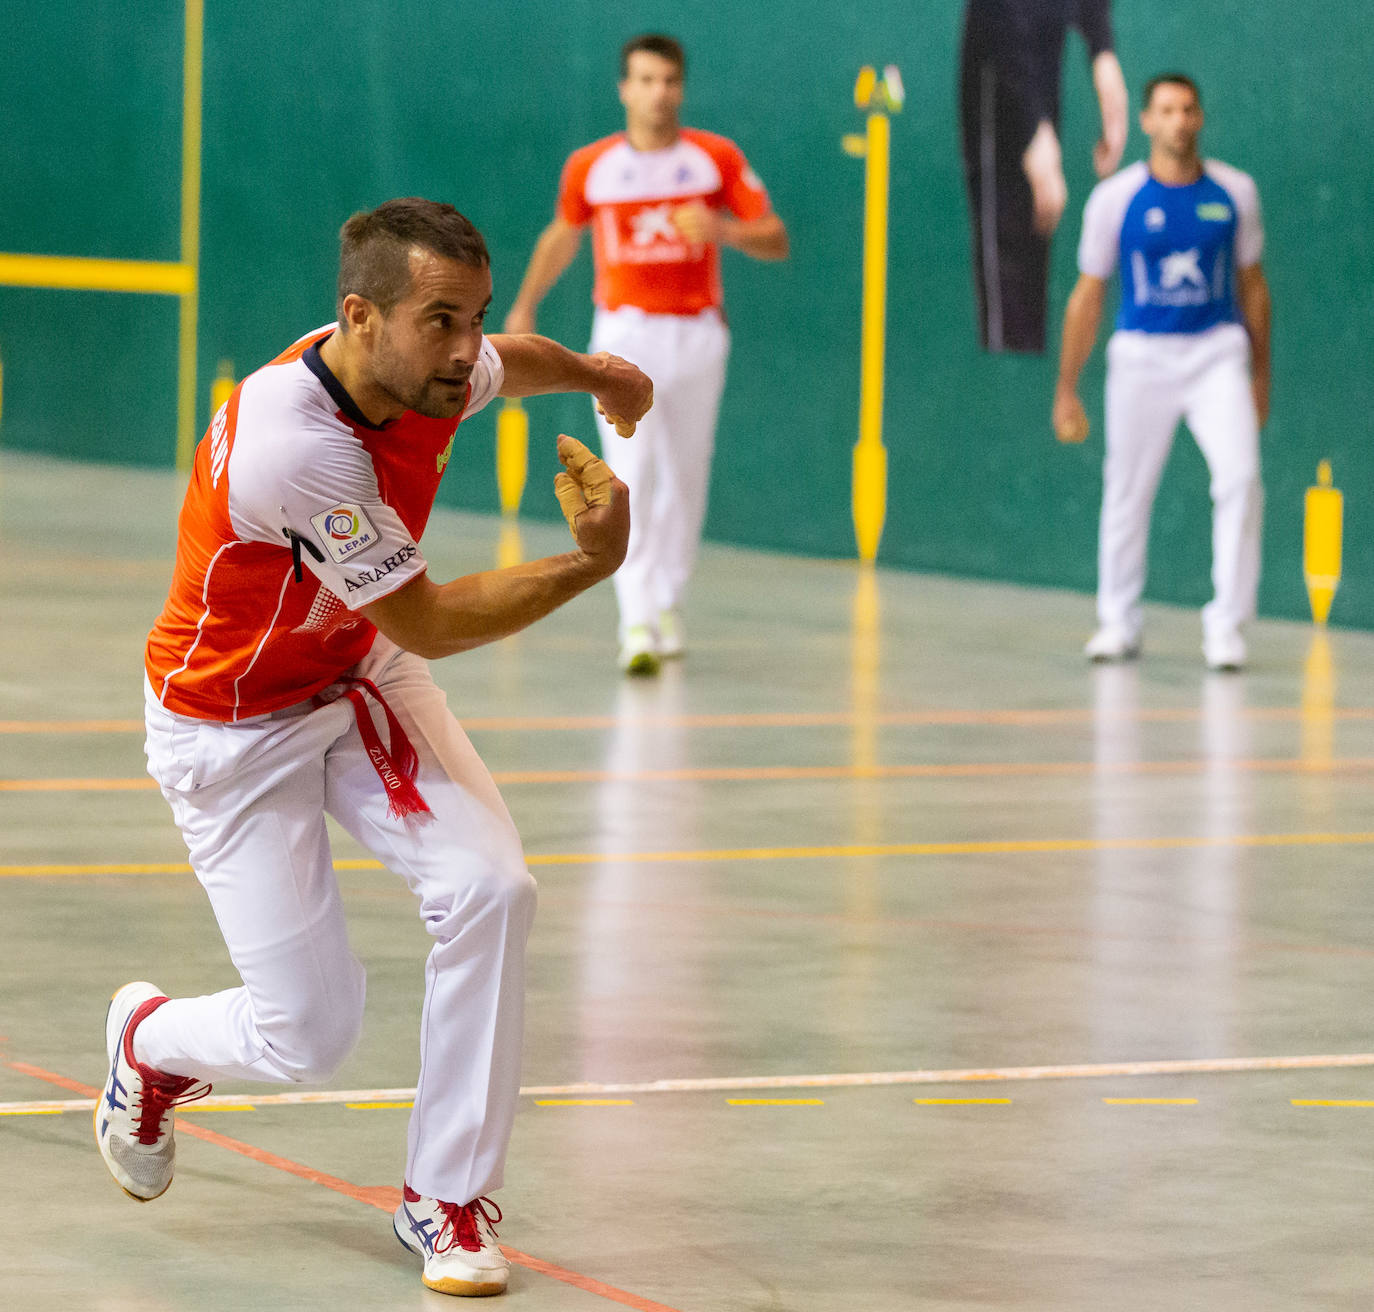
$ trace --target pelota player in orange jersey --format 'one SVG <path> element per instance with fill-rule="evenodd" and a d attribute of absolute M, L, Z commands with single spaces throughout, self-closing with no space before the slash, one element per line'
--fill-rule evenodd
<path fill-rule="evenodd" d="M 626 113 L 626 130 L 575 151 L 564 166 L 555 218 L 540 236 L 505 327 L 512 332 L 533 332 L 537 305 L 577 254 L 583 229 L 591 226 L 596 276 L 591 350 L 611 350 L 637 362 L 654 379 L 656 404 L 631 449 L 616 449 L 615 462 L 631 491 L 632 533 L 625 563 L 614 579 L 620 614 L 620 665 L 629 674 L 656 674 L 661 658 L 679 656 L 685 648 L 681 609 L 693 567 L 705 514 L 714 435 L 730 343 L 720 282 L 720 246 L 727 245 L 761 260 L 783 259 L 789 250 L 786 229 L 738 145 L 727 138 L 680 125 L 686 59 L 680 44 L 668 36 L 646 35 L 629 40 L 622 50 L 619 94 Z M 604 453 L 614 426 L 598 415 Z"/>
<path fill-rule="evenodd" d="M 443 472 L 452 459 L 457 425 L 496 396 L 584 390 L 629 430 L 652 403 L 650 380 L 622 358 L 576 354 L 544 338 L 483 335 L 493 281 L 482 235 L 453 207 L 406 198 L 351 217 L 342 230 L 337 323 L 310 334 L 238 386 L 199 447 L 182 514 L 172 591 L 146 646 L 148 767 L 170 803 L 243 984 L 213 995 L 170 1000 L 144 981 L 122 987 L 111 1002 L 105 1027 L 110 1070 L 93 1118 L 100 1151 L 115 1180 L 135 1199 L 150 1201 L 168 1188 L 174 1167 L 173 1108 L 224 1078 L 298 1083 L 326 1079 L 355 1044 L 363 1014 L 364 971 L 350 949 L 325 826 L 326 812 L 411 886 L 434 944 L 426 966 L 420 1065 L 396 1235 L 424 1260 L 423 1283 L 446 1294 L 481 1295 L 504 1291 L 508 1268 L 491 1226 L 501 1213 L 483 1196 L 499 1187 L 518 1093 L 525 947 L 536 898 L 519 839 L 497 789 L 432 679 L 427 662 L 516 632 L 615 571 L 630 534 L 627 488 L 580 442 L 560 436 L 556 491 L 577 545 L 566 554 L 436 584 L 418 546 Z"/>

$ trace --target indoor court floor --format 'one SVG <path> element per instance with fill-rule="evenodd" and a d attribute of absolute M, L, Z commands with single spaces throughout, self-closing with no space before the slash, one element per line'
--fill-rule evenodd
<path fill-rule="evenodd" d="M 1090 597 L 707 546 L 688 614 L 690 653 L 654 681 L 626 681 L 613 666 L 614 598 L 605 584 L 513 640 L 438 664 L 436 674 L 508 799 L 542 894 L 533 934 L 524 1084 L 497 1227 L 515 1262 L 506 1305 L 533 1311 L 836 1312 L 1368 1309 L 1374 1300 L 1374 1025 L 1368 1003 L 1374 958 L 1374 634 L 1261 621 L 1243 675 L 1204 671 L 1196 612 L 1151 606 L 1143 660 L 1092 668 L 1079 655 L 1093 617 Z M 141 647 L 168 580 L 180 487 L 171 473 L 71 465 L 0 450 L 0 1158 L 5 1180 L 0 1301 L 15 1312 L 442 1309 L 390 1231 L 401 1167 L 427 939 L 405 886 L 340 835 L 335 850 L 356 950 L 370 971 L 362 1044 L 328 1088 L 229 1086 L 180 1114 L 178 1176 L 162 1200 L 137 1206 L 108 1178 L 92 1140 L 90 1102 L 104 1077 L 103 1015 L 115 987 L 145 977 L 176 996 L 237 982 L 164 801 L 142 770 Z M 424 543 L 437 578 L 490 566 L 501 548 L 498 519 L 437 512 Z M 526 556 L 565 549 L 562 526 L 523 524 Z"/>

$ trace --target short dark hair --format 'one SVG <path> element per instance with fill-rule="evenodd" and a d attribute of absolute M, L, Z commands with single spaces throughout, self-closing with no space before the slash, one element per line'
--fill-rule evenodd
<path fill-rule="evenodd" d="M 341 329 L 347 331 L 343 310 L 344 298 L 352 293 L 366 298 L 385 315 L 407 294 L 411 281 L 409 254 L 416 247 L 479 269 L 489 267 L 490 259 L 484 239 L 475 226 L 452 205 L 412 197 L 389 200 L 371 211 L 354 213 L 340 229 L 340 256 L 336 310 Z"/>
<path fill-rule="evenodd" d="M 630 55 L 641 51 L 656 55 L 675 64 L 683 77 L 686 73 L 686 59 L 685 52 L 680 42 L 666 35 L 650 33 L 631 38 L 622 48 L 620 62 L 620 77 L 622 81 L 628 76 Z"/>
<path fill-rule="evenodd" d="M 1192 91 L 1199 105 L 1201 104 L 1201 95 L 1197 83 L 1188 75 L 1177 72 L 1165 72 L 1152 77 L 1145 83 L 1142 100 L 1142 108 L 1148 108 L 1156 88 L 1162 85 L 1176 85 L 1186 87 Z"/>

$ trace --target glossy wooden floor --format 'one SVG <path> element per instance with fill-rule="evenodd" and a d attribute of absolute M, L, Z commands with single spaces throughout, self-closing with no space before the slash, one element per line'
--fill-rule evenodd
<path fill-rule="evenodd" d="M 1089 598 L 708 547 L 689 614 L 690 655 L 656 681 L 628 683 L 614 671 L 610 588 L 599 589 L 517 639 L 435 667 L 509 800 L 543 891 L 534 936 L 525 1078 L 499 1233 L 518 1255 L 507 1305 L 531 1309 L 963 1310 L 1368 1309 L 1374 1296 L 1374 1037 L 1368 1001 L 1374 961 L 1374 635 L 1262 622 L 1253 629 L 1253 667 L 1237 677 L 1203 671 L 1196 614 L 1154 607 L 1142 662 L 1092 669 L 1078 655 L 1092 622 Z M 24 1311 L 443 1308 L 389 1228 L 410 1088 L 425 938 L 403 886 L 342 838 L 336 848 L 357 949 L 369 968 L 367 1033 L 330 1090 L 230 1087 L 181 1117 L 177 1182 L 156 1204 L 135 1206 L 108 1179 L 91 1140 L 89 1097 L 103 1078 L 102 1014 L 115 986 L 145 976 L 176 994 L 230 986 L 233 974 L 164 802 L 141 772 L 140 649 L 165 589 L 178 493 L 173 476 L 62 465 L 0 451 L 0 1154 L 5 1180 L 0 1285 L 6 1307 Z M 495 520 L 438 514 L 425 541 L 437 575 L 487 567 L 500 550 Z M 525 526 L 526 555 L 564 549 L 562 528 Z"/>

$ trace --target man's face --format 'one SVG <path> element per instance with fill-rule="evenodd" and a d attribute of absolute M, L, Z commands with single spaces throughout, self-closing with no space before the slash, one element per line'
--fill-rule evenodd
<path fill-rule="evenodd" d="M 683 75 L 677 63 L 649 51 L 634 51 L 628 56 L 626 77 L 619 83 L 620 100 L 625 107 L 628 125 L 659 129 L 676 126 L 683 98 Z"/>
<path fill-rule="evenodd" d="M 1203 124 L 1203 113 L 1195 93 L 1190 87 L 1171 83 L 1162 83 L 1154 89 L 1148 105 L 1141 115 L 1142 129 L 1151 140 L 1152 144 L 1172 155 L 1189 156 L 1195 153 L 1197 140 Z"/>
<path fill-rule="evenodd" d="M 405 408 L 435 419 L 458 416 L 465 402 L 468 381 L 479 355 L 484 321 L 492 292 L 490 269 L 476 267 L 417 248 L 410 251 L 411 286 L 405 297 L 385 316 L 378 315 L 369 358 L 371 381 Z"/>

